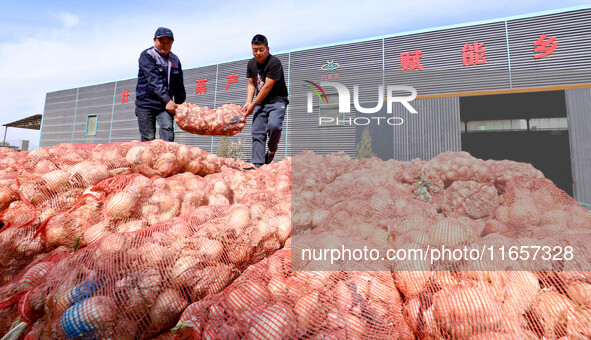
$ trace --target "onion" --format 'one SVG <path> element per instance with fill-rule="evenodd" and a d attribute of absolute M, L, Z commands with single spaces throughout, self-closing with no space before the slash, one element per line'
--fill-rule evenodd
<path fill-rule="evenodd" d="M 354 300 L 353 294 L 349 287 L 350 284 L 345 281 L 339 281 L 334 289 L 333 298 L 338 308 L 344 311 L 348 311 L 352 308 L 355 301 Z"/>
<path fill-rule="evenodd" d="M 67 186 L 69 175 L 66 171 L 60 170 L 55 170 L 44 174 L 41 178 L 44 183 L 47 189 L 55 192 L 59 192 L 65 190 Z"/>
<path fill-rule="evenodd" d="M 535 206 L 532 201 L 526 200 L 518 199 L 508 206 L 508 213 L 509 219 L 511 224 L 517 227 L 525 227 L 539 224 L 539 215 L 537 210 Z"/>
<path fill-rule="evenodd" d="M 71 235 L 71 230 L 65 224 L 57 223 L 53 223 L 49 222 L 45 230 L 45 238 L 46 242 L 49 247 L 54 247 L 66 244 L 68 241 L 68 239 Z"/>
<path fill-rule="evenodd" d="M 136 256 L 142 259 L 145 264 L 156 265 L 168 259 L 169 251 L 167 248 L 157 243 L 149 242 L 145 242 L 136 248 Z"/>
<path fill-rule="evenodd" d="M 254 318 L 250 324 L 250 328 L 246 338 L 250 340 L 255 339 L 261 340 L 266 339 L 279 339 L 284 337 L 288 334 L 292 334 L 294 330 L 295 318 L 294 314 L 290 308 L 282 304 L 274 304 L 276 305 L 266 306 L 259 316 Z"/>
<path fill-rule="evenodd" d="M 449 218 L 438 221 L 429 231 L 429 235 L 432 245 L 439 246 L 444 245 L 448 247 L 454 247 L 475 239 L 475 231 L 469 226 L 461 222 L 457 219 Z"/>
<path fill-rule="evenodd" d="M 587 308 L 591 308 L 591 284 L 581 281 L 575 281 L 566 287 L 566 291 L 570 299 L 578 305 Z"/>
<path fill-rule="evenodd" d="M 202 162 L 200 158 L 195 159 L 195 158 L 186 163 L 185 170 L 194 174 L 198 174 L 201 173 L 202 169 Z"/>
<path fill-rule="evenodd" d="M 315 291 L 311 293 L 303 296 L 295 303 L 294 308 L 294 312 L 296 316 L 298 324 L 305 329 L 312 330 L 319 326 L 323 323 L 327 316 L 322 307 L 319 297 L 320 291 Z"/>
<path fill-rule="evenodd" d="M 568 315 L 567 336 L 570 339 L 587 339 L 591 338 L 591 327 L 588 325 L 591 325 L 591 309 L 577 309 Z"/>
<path fill-rule="evenodd" d="M 552 209 L 554 210 L 549 210 L 543 213 L 540 218 L 540 224 L 542 225 L 551 224 L 566 225 L 569 218 L 569 214 L 565 210 L 559 209 Z"/>
<path fill-rule="evenodd" d="M 144 220 L 134 220 L 124 223 L 123 223 L 117 226 L 117 232 L 122 233 L 127 233 L 134 232 L 140 230 L 141 230 L 147 227 L 147 222 Z"/>
<path fill-rule="evenodd" d="M 265 302 L 269 299 L 269 292 L 265 286 L 255 282 L 247 282 L 232 289 L 226 297 L 226 303 L 230 309 L 229 312 L 239 314 Z"/>
<path fill-rule="evenodd" d="M 209 262 L 214 262 L 218 261 L 224 252 L 224 248 L 223 244 L 219 241 L 206 238 L 198 238 L 195 242 L 195 249 L 197 249 L 202 260 L 211 261 Z"/>
<path fill-rule="evenodd" d="M 144 151 L 147 148 L 144 146 L 138 146 L 131 148 L 127 153 L 125 157 L 128 162 L 133 165 L 139 165 L 141 162 L 141 156 Z"/>
<path fill-rule="evenodd" d="M 175 288 L 188 286 L 189 287 L 195 286 L 200 278 L 195 275 L 197 272 L 197 268 L 201 262 L 198 258 L 191 256 L 183 256 L 177 260 L 172 268 L 170 278 L 171 282 Z"/>
<path fill-rule="evenodd" d="M 97 251 L 97 255 L 99 255 L 104 259 L 110 259 L 118 254 L 122 254 L 126 246 L 126 239 L 124 235 L 115 233 L 111 233 L 111 234 L 104 236 L 101 240 L 99 248 Z"/>
<path fill-rule="evenodd" d="M 399 271 L 394 272 L 394 279 L 396 286 L 407 298 L 410 297 L 415 296 L 422 292 L 426 288 L 428 283 L 430 279 L 433 275 L 433 272 L 429 271 Z"/>
<path fill-rule="evenodd" d="M 165 153 L 160 156 L 156 162 L 155 166 L 155 170 L 159 172 L 164 176 L 166 176 L 173 173 L 174 169 L 177 164 L 176 156 L 172 153 Z"/>
<path fill-rule="evenodd" d="M 199 282 L 193 287 L 191 298 L 195 300 L 206 295 L 211 295 L 219 292 L 229 285 L 234 277 L 234 267 L 219 262 L 217 265 L 205 267 L 204 269 L 197 271 L 196 275 L 200 278 Z"/>
<path fill-rule="evenodd" d="M 540 289 L 540 285 L 537 276 L 531 272 L 516 271 L 507 273 L 509 281 L 505 283 L 504 293 L 503 310 L 507 316 L 512 313 L 520 315 L 526 311 L 535 299 Z"/>
<path fill-rule="evenodd" d="M 109 173 L 107 167 L 100 163 L 96 163 L 88 161 L 83 161 L 76 164 L 69 168 L 68 171 L 71 175 L 70 180 L 75 182 L 72 184 L 79 184 L 84 187 L 88 187 L 92 186 L 109 177 Z"/>
<path fill-rule="evenodd" d="M 154 303 L 151 307 L 149 313 L 151 321 L 148 329 L 148 333 L 154 335 L 175 325 L 183 311 L 188 305 L 187 300 L 175 289 L 170 288 L 165 290 L 159 295 Z"/>
<path fill-rule="evenodd" d="M 227 252 L 224 254 L 228 259 L 232 263 L 236 264 L 240 264 L 248 260 L 252 253 L 253 249 L 247 245 L 239 243 L 237 244 L 227 245 L 228 249 L 232 249 L 232 251 Z"/>
<path fill-rule="evenodd" d="M 271 278 L 267 286 L 268 289 L 271 294 L 275 296 L 282 296 L 286 294 L 287 292 L 287 286 L 285 280 L 283 276 L 277 275 Z"/>
<path fill-rule="evenodd" d="M 366 326 L 364 322 L 356 316 L 348 313 L 343 313 L 342 317 L 345 324 L 345 329 L 347 333 L 347 339 L 362 339 L 366 332 Z"/>
<path fill-rule="evenodd" d="M 105 213 L 107 218 L 114 219 L 122 219 L 130 217 L 134 212 L 137 202 L 136 198 L 131 194 L 127 192 L 119 192 L 108 198 L 105 207 Z"/>
<path fill-rule="evenodd" d="M 17 290 L 26 290 L 31 289 L 37 286 L 43 282 L 43 278 L 49 271 L 53 266 L 53 264 L 48 262 L 40 262 L 27 270 L 24 274 L 20 279 L 18 283 Z"/>
<path fill-rule="evenodd" d="M 189 162 L 191 156 L 190 151 L 190 147 L 185 145 L 182 145 L 177 151 L 176 155 L 176 159 L 179 164 L 179 165 L 184 166 Z"/>
<path fill-rule="evenodd" d="M 392 282 L 386 282 L 391 284 L 390 287 L 376 279 L 373 279 L 371 283 L 368 293 L 369 298 L 375 301 L 383 302 L 389 304 L 393 309 L 397 310 L 401 310 L 403 300 L 400 294 Z"/>
<path fill-rule="evenodd" d="M 234 231 L 236 235 L 240 235 L 243 231 L 250 223 L 250 213 L 249 209 L 245 205 L 239 204 L 235 204 L 230 207 L 228 215 L 228 222 L 230 226 Z"/>
<path fill-rule="evenodd" d="M 503 223 L 497 220 L 493 219 L 490 219 L 486 221 L 484 231 L 483 229 L 482 235 L 494 234 L 495 233 L 501 234 L 505 233 L 509 231 L 508 227 Z"/>
<path fill-rule="evenodd" d="M 100 222 L 91 226 L 87 228 L 83 232 L 83 244 L 89 245 L 99 240 L 106 235 L 111 233 L 108 228 L 108 222 L 105 220 L 101 220 Z"/>
<path fill-rule="evenodd" d="M 495 214 L 497 220 L 504 224 L 508 224 L 510 219 L 509 218 L 509 210 L 507 206 L 502 205 L 497 208 Z"/>
<path fill-rule="evenodd" d="M 126 292 L 128 297 L 124 303 L 129 304 L 131 308 L 130 309 L 136 310 L 138 314 L 145 312 L 145 308 L 154 302 L 160 290 L 160 286 L 162 285 L 163 279 L 158 270 L 154 268 L 147 268 L 135 273 L 134 278 L 125 282 L 118 282 L 115 287 L 123 289 Z"/>
<path fill-rule="evenodd" d="M 421 312 L 421 298 L 417 296 L 409 300 L 404 307 L 403 311 L 406 321 L 413 331 L 422 338 L 431 339 L 439 339 L 443 338 L 438 326 L 434 318 L 434 308 L 432 304 L 424 303 L 424 308 Z"/>
<path fill-rule="evenodd" d="M 565 296 L 557 292 L 548 290 L 540 293 L 537 297 L 531 308 L 535 316 L 537 316 L 537 321 L 544 336 L 551 338 L 556 336 L 559 337 L 565 335 L 566 319 L 569 314 L 574 313 L 574 304 Z"/>
<path fill-rule="evenodd" d="M 426 231 L 430 229 L 431 223 L 431 219 L 423 216 L 413 216 L 406 219 L 394 227 L 390 229 L 390 233 L 395 236 L 403 235 L 413 231 Z"/>
<path fill-rule="evenodd" d="M 6 209 L 9 205 L 12 202 L 18 199 L 18 194 L 10 187 L 6 186 L 2 186 L 1 188 L 0 186 L 0 210 Z"/>
<path fill-rule="evenodd" d="M 569 229 L 576 230 L 582 230 L 586 231 L 590 228 L 591 224 L 591 220 L 586 214 L 572 213 L 571 213 L 569 217 L 568 222 Z"/>
<path fill-rule="evenodd" d="M 434 304 L 434 317 L 438 325 L 448 334 L 455 338 L 466 338 L 479 333 L 496 330 L 502 328 L 503 318 L 503 313 L 500 307 L 486 291 L 480 288 L 462 287 L 452 287 L 435 294 L 433 302 Z"/>
<path fill-rule="evenodd" d="M 206 340 L 229 339 L 239 339 L 243 338 L 244 331 L 241 328 L 239 324 L 220 323 L 220 320 L 212 319 L 213 321 L 207 324 L 204 328 L 202 334 L 202 339 Z M 201 340 L 201 337 L 197 338 Z"/>

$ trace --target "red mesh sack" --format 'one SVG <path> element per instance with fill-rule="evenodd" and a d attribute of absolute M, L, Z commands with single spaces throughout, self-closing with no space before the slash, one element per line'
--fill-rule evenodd
<path fill-rule="evenodd" d="M 244 128 L 246 121 L 245 114 L 239 106 L 234 104 L 226 104 L 214 110 L 206 107 L 200 107 L 192 103 L 185 102 L 177 107 L 175 115 L 175 120 L 180 128 L 185 131 L 195 134 L 206 135 L 232 136 L 238 133 Z"/>
<path fill-rule="evenodd" d="M 204 338 L 297 339 L 311 338 L 326 339 L 358 339 L 362 338 L 381 339 L 404 339 L 413 338 L 402 314 L 402 300 L 389 273 L 377 273 L 361 272 L 355 273 L 333 272 L 290 272 L 290 249 L 283 249 L 264 260 L 250 267 L 231 285 L 219 293 L 210 296 L 189 306 L 182 315 L 177 326 L 169 332 L 176 339 Z"/>

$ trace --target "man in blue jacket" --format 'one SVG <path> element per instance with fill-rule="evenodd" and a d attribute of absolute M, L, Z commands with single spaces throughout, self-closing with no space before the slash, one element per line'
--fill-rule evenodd
<path fill-rule="evenodd" d="M 136 92 L 136 114 L 138 121 L 141 142 L 155 139 L 156 119 L 160 127 L 159 134 L 161 139 L 172 142 L 174 141 L 174 114 L 178 104 L 182 104 L 186 98 L 182 69 L 179 58 L 170 51 L 175 39 L 171 30 L 160 26 L 155 32 L 154 41 L 154 46 L 147 49 L 142 52 L 139 59 L 139 68 Z"/>

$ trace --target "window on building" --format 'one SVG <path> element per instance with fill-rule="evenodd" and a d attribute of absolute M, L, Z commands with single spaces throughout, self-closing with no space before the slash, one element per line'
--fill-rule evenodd
<path fill-rule="evenodd" d="M 538 118 L 530 120 L 530 130 L 534 131 L 539 130 L 568 130 L 568 122 L 566 117 L 562 117 L 560 118 Z"/>
<path fill-rule="evenodd" d="M 474 132 L 497 131 L 527 131 L 527 121 L 524 119 L 514 119 L 512 120 L 498 120 L 476 121 L 469 121 L 467 124 L 467 132 Z"/>
<path fill-rule="evenodd" d="M 86 132 L 86 136 L 95 136 L 97 131 L 97 115 L 88 115 L 87 117 Z"/>
<path fill-rule="evenodd" d="M 339 98 L 338 93 L 327 93 L 328 103 L 319 104 L 319 126 L 331 126 L 344 125 L 344 113 L 339 113 L 339 107 L 338 100 Z"/>

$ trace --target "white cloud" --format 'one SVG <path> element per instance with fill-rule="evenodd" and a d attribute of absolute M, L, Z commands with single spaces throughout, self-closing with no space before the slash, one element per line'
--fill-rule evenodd
<path fill-rule="evenodd" d="M 80 18 L 77 16 L 73 14 L 65 12 L 63 12 L 59 14 L 58 13 L 58 17 L 61 21 L 64 28 L 71 28 L 78 25 L 80 22 Z"/>

